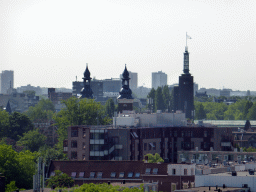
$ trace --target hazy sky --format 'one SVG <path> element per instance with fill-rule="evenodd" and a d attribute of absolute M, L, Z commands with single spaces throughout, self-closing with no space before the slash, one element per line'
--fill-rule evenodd
<path fill-rule="evenodd" d="M 34 86 L 51 87 L 64 87 L 71 88 L 76 77 L 81 81 L 87 62 L 92 76 L 101 79 L 117 77 L 123 72 L 126 63 L 129 71 L 138 72 L 138 84 L 151 87 L 151 73 L 163 70 L 168 76 L 168 84 L 177 83 L 183 68 L 183 54 L 186 42 L 185 36 L 186 32 L 193 38 L 187 42 L 190 55 L 190 71 L 194 77 L 194 81 L 201 87 L 212 88 L 231 88 L 235 90 L 256 90 L 256 0 L 250 0 L 127 0 L 15 0 L 0 0 L 0 70 L 14 70 L 14 87 L 30 84 Z"/>

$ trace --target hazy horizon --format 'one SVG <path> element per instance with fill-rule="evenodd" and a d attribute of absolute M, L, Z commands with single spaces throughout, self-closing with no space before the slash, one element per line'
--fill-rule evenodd
<path fill-rule="evenodd" d="M 164 71 L 168 76 L 168 85 L 178 83 L 178 79 L 183 70 L 183 54 L 185 50 L 186 38 L 186 32 L 193 38 L 188 40 L 188 49 L 190 53 L 190 71 L 199 87 L 222 89 L 223 87 L 242 91 L 255 90 L 256 79 L 254 73 L 256 69 L 256 51 L 255 47 L 256 39 L 255 35 L 256 29 L 256 2 L 252 0 L 245 1 L 239 0 L 228 1 L 194 0 L 169 1 L 165 0 L 142 0 L 138 1 L 132 0 L 127 1 L 109 0 L 87 1 L 77 0 L 73 1 L 67 0 L 39 0 L 11 1 L 5 0 L 0 2 L 0 70 L 14 70 L 14 87 L 26 86 L 28 84 L 41 87 L 72 88 L 72 82 L 76 80 L 81 81 L 87 62 L 92 76 L 101 79 L 118 78 L 123 71 L 126 63 L 129 71 L 138 72 L 138 86 L 151 87 L 151 72 Z"/>

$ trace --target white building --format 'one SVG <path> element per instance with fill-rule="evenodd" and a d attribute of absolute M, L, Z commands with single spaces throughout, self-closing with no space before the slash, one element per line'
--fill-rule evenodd
<path fill-rule="evenodd" d="M 151 127 L 160 126 L 158 127 L 167 126 L 186 126 L 187 122 L 185 117 L 185 113 L 163 113 L 159 110 L 158 113 L 136 113 L 133 111 L 123 111 L 123 113 L 119 113 L 117 117 L 113 117 L 113 125 L 116 126 L 126 126 L 145 127 Z"/>

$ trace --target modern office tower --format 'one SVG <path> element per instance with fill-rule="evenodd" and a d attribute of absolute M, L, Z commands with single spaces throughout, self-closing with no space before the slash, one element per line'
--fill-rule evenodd
<path fill-rule="evenodd" d="M 194 93 L 193 88 L 194 90 L 193 75 L 192 77 L 189 71 L 189 55 L 188 48 L 186 45 L 184 56 L 184 67 L 183 71 L 184 73 L 180 76 L 179 77 L 179 106 L 178 104 L 179 110 L 181 110 L 186 114 L 186 118 L 192 119 L 194 116 Z"/>
<path fill-rule="evenodd" d="M 162 87 L 166 85 L 167 85 L 167 74 L 166 74 L 161 71 L 157 71 L 159 72 L 153 72 L 152 75 L 152 88 L 157 89 L 159 86 Z"/>
<path fill-rule="evenodd" d="M 2 94 L 7 94 L 7 90 L 10 88 L 13 88 L 14 82 L 14 71 L 10 71 L 4 70 L 6 71 L 2 71 L 2 73 L 0 75 L 0 79 L 1 83 L 0 88 Z"/>
<path fill-rule="evenodd" d="M 137 88 L 138 86 L 138 73 L 133 72 L 129 71 L 130 81 L 130 88 L 133 90 Z"/>

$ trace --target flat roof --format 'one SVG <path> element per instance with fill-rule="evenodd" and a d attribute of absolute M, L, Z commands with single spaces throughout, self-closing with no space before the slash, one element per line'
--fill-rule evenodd
<path fill-rule="evenodd" d="M 247 176 L 252 177 L 256 177 L 256 175 L 250 175 L 248 171 L 238 171 L 240 172 L 236 172 L 238 177 L 240 176 L 244 177 Z M 232 172 L 224 172 L 224 173 L 210 174 L 208 175 L 215 176 L 232 176 Z M 235 177 L 234 175 L 233 177 Z"/>

